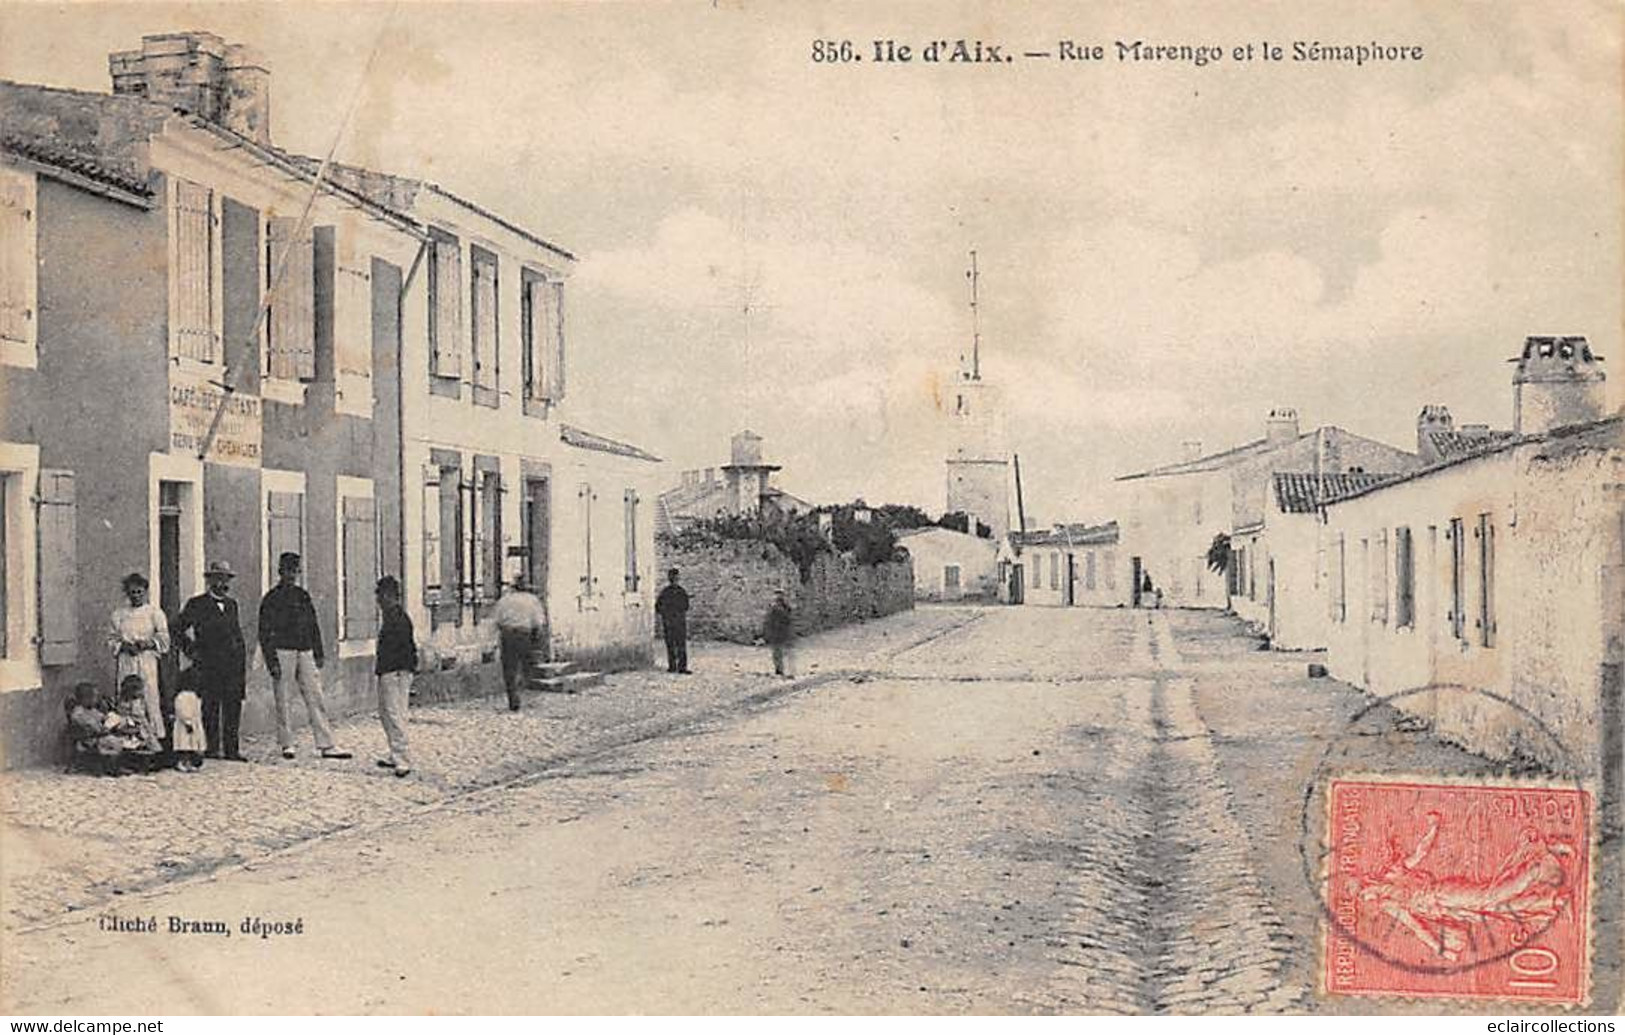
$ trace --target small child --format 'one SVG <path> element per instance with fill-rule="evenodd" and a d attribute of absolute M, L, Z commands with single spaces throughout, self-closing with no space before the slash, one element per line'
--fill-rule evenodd
<path fill-rule="evenodd" d="M 113 731 L 121 724 L 116 712 L 110 713 L 98 699 L 95 683 L 81 682 L 75 686 L 73 694 L 66 703 L 66 714 L 75 753 L 90 756 L 95 762 L 95 770 L 101 775 L 116 775 L 119 769 L 123 746 L 122 739 Z"/>
<path fill-rule="evenodd" d="M 201 702 L 196 690 L 196 667 L 190 667 L 179 673 L 178 688 L 173 704 L 174 712 L 172 727 L 172 748 L 176 756 L 176 770 L 183 772 L 196 772 L 202 768 L 206 742 L 201 710 Z"/>
<path fill-rule="evenodd" d="M 764 640 L 771 646 L 775 674 L 783 677 L 794 678 L 792 648 L 794 636 L 793 615 L 784 592 L 778 591 L 768 611 L 764 624 Z"/>
<path fill-rule="evenodd" d="M 119 686 L 119 694 L 115 715 L 119 721 L 112 731 L 120 739 L 123 750 L 121 756 L 130 769 L 150 769 L 152 762 L 163 750 L 151 725 L 143 677 L 133 673 L 124 677 Z"/>

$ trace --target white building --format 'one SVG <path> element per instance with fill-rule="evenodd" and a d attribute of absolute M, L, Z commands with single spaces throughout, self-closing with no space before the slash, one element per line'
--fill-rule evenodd
<path fill-rule="evenodd" d="M 915 598 L 921 600 L 946 601 L 965 599 L 994 599 L 998 596 L 997 573 L 997 544 L 995 540 L 940 527 L 927 527 L 899 532 L 896 536 L 898 544 L 908 551 L 914 574 Z"/>

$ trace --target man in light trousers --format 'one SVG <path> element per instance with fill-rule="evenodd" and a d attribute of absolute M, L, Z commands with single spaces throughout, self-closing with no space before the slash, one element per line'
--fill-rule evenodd
<path fill-rule="evenodd" d="M 412 622 L 401 605 L 401 587 L 395 576 L 385 576 L 377 581 L 376 594 L 381 620 L 376 646 L 375 672 L 378 680 L 379 715 L 389 748 L 389 757 L 378 759 L 377 766 L 393 770 L 397 777 L 407 776 L 412 766 L 405 727 L 412 680 L 419 663 Z"/>
<path fill-rule="evenodd" d="M 320 672 L 325 662 L 321 633 L 311 598 L 298 583 L 302 563 L 298 553 L 284 552 L 278 559 L 279 583 L 262 598 L 259 614 L 259 643 L 274 689 L 278 741 L 285 759 L 295 758 L 291 711 L 294 683 L 304 701 L 315 743 L 322 759 L 349 759 L 351 754 L 336 747 L 326 711 Z"/>

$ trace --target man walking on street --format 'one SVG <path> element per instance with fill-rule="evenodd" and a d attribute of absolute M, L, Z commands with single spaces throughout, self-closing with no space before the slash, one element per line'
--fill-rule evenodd
<path fill-rule="evenodd" d="M 783 677 L 794 678 L 793 642 L 794 636 L 793 615 L 785 593 L 779 590 L 767 614 L 764 625 L 764 639 L 771 647 L 775 674 Z"/>
<path fill-rule="evenodd" d="M 522 572 L 514 578 L 511 589 L 500 598 L 492 615 L 499 632 L 503 678 L 510 711 L 519 711 L 521 706 L 520 691 L 528 679 L 530 656 L 540 646 L 547 627 L 546 611 L 539 598 L 526 589 L 524 576 Z"/>
<path fill-rule="evenodd" d="M 401 606 L 401 587 L 395 576 L 384 576 L 376 583 L 376 595 L 381 621 L 377 639 L 375 671 L 378 682 L 379 715 L 389 748 L 389 758 L 377 760 L 380 767 L 391 768 L 398 777 L 407 776 L 411 768 L 406 730 L 408 702 L 412 680 L 419 662 L 412 621 Z"/>
<path fill-rule="evenodd" d="M 690 675 L 687 651 L 686 615 L 689 608 L 689 595 L 679 584 L 679 569 L 673 568 L 668 572 L 669 584 L 659 593 L 656 603 L 656 611 L 661 620 L 668 659 L 668 672 Z"/>
<path fill-rule="evenodd" d="M 209 757 L 245 762 L 239 747 L 240 718 L 245 689 L 247 653 L 236 601 L 228 594 L 235 571 L 223 560 L 210 561 L 205 572 L 207 592 L 189 599 L 178 615 L 172 631 L 175 641 L 193 662 L 197 691 L 202 701 L 202 718 Z"/>
<path fill-rule="evenodd" d="M 259 609 L 259 645 L 273 683 L 278 741 L 285 759 L 295 758 L 291 714 L 293 686 L 296 682 L 305 705 L 317 749 L 324 759 L 349 759 L 351 754 L 336 747 L 326 711 L 321 676 L 325 661 L 321 632 L 311 598 L 298 583 L 302 563 L 298 553 L 284 552 L 278 559 L 279 583 L 264 596 Z"/>

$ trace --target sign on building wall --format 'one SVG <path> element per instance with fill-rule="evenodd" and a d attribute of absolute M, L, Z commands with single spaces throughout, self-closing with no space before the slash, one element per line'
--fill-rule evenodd
<path fill-rule="evenodd" d="M 170 384 L 170 452 L 198 456 L 219 411 L 221 416 L 205 459 L 211 462 L 240 466 L 256 467 L 261 464 L 262 421 L 262 400 L 255 395 L 233 394 L 227 397 L 222 411 L 223 391 L 206 376 L 172 369 Z"/>

